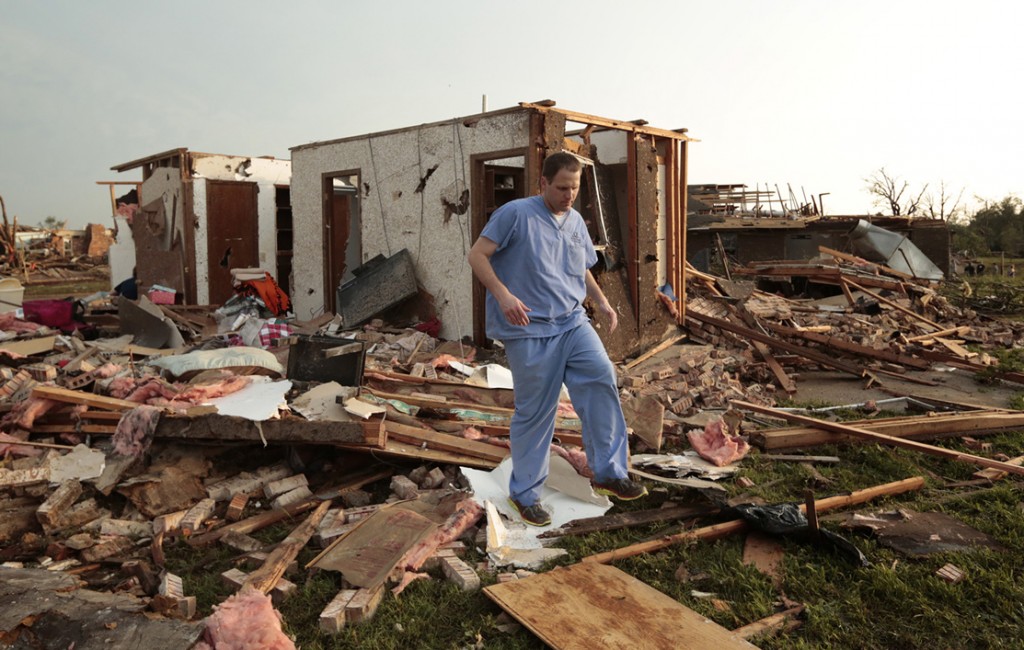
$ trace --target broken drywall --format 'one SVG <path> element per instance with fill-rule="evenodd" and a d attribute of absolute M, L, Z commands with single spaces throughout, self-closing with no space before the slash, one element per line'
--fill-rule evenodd
<path fill-rule="evenodd" d="M 391 132 L 303 146 L 293 149 L 292 204 L 295 228 L 295 250 L 303 252 L 293 262 L 295 312 L 302 319 L 322 312 L 325 301 L 322 174 L 356 170 L 359 174 L 360 231 L 351 235 L 361 238 L 361 259 L 347 261 L 350 269 L 380 254 L 389 256 L 406 247 L 413 256 L 418 282 L 432 298 L 442 324 L 441 337 L 458 339 L 472 332 L 472 292 L 471 273 L 464 261 L 471 243 L 471 211 L 463 193 L 471 183 L 472 155 L 526 147 L 529 143 L 529 114 L 525 111 L 481 116 L 468 126 L 460 119 Z"/>

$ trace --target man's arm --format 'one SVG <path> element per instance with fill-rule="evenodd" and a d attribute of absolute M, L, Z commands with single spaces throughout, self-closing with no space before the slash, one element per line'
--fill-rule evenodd
<path fill-rule="evenodd" d="M 468 253 L 467 260 L 475 275 L 484 286 L 496 299 L 506 320 L 513 325 L 524 326 L 530 323 L 527 312 L 532 311 L 509 291 L 494 272 L 490 259 L 497 249 L 497 243 L 485 237 L 480 236 Z"/>
<path fill-rule="evenodd" d="M 587 269 L 585 278 L 588 297 L 592 300 L 599 310 L 609 318 L 610 322 L 609 333 L 613 332 L 617 327 L 617 313 L 612 307 L 590 271 Z"/>

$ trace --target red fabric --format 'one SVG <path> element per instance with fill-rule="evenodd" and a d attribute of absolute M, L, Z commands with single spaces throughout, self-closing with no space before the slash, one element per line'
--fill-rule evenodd
<path fill-rule="evenodd" d="M 73 331 L 80 328 L 84 328 L 85 324 L 74 320 L 74 303 L 68 300 L 35 300 L 31 301 L 24 301 L 22 306 L 26 320 L 64 331 Z"/>
<path fill-rule="evenodd" d="M 264 280 L 249 280 L 242 283 L 237 292 L 241 295 L 248 295 L 260 298 L 270 312 L 277 316 L 283 315 L 290 310 L 291 306 L 289 297 L 279 286 L 269 273 L 265 273 Z"/>
<path fill-rule="evenodd" d="M 288 337 L 292 335 L 293 330 L 288 324 L 283 324 L 265 323 L 259 331 L 259 337 L 261 345 L 265 348 L 270 347 L 273 343 L 274 339 L 279 339 Z"/>
<path fill-rule="evenodd" d="M 436 317 L 427 321 L 419 323 L 414 326 L 414 329 L 425 333 L 436 339 L 439 335 L 441 327 L 441 322 Z"/>

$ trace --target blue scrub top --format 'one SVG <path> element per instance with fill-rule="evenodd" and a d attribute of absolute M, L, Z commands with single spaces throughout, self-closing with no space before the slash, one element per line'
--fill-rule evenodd
<path fill-rule="evenodd" d="M 530 322 L 527 326 L 515 326 L 507 322 L 495 298 L 488 291 L 486 301 L 486 330 L 489 337 L 500 340 L 523 338 L 550 337 L 572 329 L 588 321 L 582 304 L 586 296 L 585 272 L 596 263 L 597 257 L 585 223 L 577 211 L 571 208 L 560 225 L 540 195 L 506 203 L 494 212 L 480 235 L 498 244 L 490 262 L 497 276 L 516 297 L 533 311 L 527 312 Z"/>

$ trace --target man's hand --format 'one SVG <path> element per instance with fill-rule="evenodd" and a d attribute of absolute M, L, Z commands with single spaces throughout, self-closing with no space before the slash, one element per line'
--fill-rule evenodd
<path fill-rule="evenodd" d="M 609 333 L 614 332 L 617 327 L 617 313 L 607 300 L 599 305 L 599 309 L 609 320 Z"/>
<path fill-rule="evenodd" d="M 499 305 L 505 318 L 511 325 L 522 326 L 528 325 L 530 321 L 527 312 L 532 311 L 516 297 L 511 293 L 506 291 L 505 297 L 499 300 Z"/>

